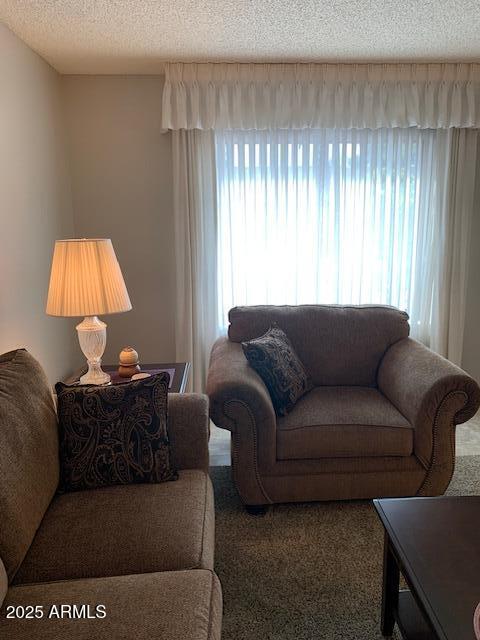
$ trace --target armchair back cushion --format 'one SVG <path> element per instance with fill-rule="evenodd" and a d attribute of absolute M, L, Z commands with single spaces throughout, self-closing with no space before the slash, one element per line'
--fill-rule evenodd
<path fill-rule="evenodd" d="M 299 357 L 303 363 L 315 386 L 333 385 L 338 386 L 375 386 L 378 368 L 385 353 L 391 345 L 409 335 L 408 314 L 392 307 L 384 306 L 348 306 L 326 305 L 276 306 L 260 306 L 234 307 L 229 314 L 229 339 L 235 343 L 251 340 L 264 334 L 274 322 L 286 333 Z"/>
<path fill-rule="evenodd" d="M 20 349 L 0 356 L 0 554 L 10 581 L 24 558 L 58 485 L 59 475 L 57 418 L 51 389 L 45 374 L 39 363 L 26 350 Z"/>

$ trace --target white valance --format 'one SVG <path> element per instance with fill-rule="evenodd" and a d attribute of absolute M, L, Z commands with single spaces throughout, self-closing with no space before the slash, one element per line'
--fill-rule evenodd
<path fill-rule="evenodd" d="M 163 96 L 162 124 L 165 129 L 188 129 L 353 128 L 412 127 L 442 129 L 453 128 L 480 128 L 480 64 L 260 64 L 170 63 L 165 65 L 166 78 Z"/>

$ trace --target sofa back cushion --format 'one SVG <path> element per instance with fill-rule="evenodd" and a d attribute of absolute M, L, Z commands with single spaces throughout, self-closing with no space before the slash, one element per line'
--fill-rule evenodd
<path fill-rule="evenodd" d="M 254 306 L 233 308 L 229 314 L 230 325 L 228 331 L 229 339 L 234 342 L 247 341 L 264 334 L 274 322 L 285 331 L 298 355 L 305 366 L 315 386 L 334 385 L 375 386 L 378 367 L 385 352 L 392 344 L 409 336 L 408 314 L 393 307 L 379 306 L 302 305 L 298 306 Z"/>
<path fill-rule="evenodd" d="M 0 356 L 0 553 L 10 581 L 24 558 L 58 485 L 59 473 L 57 419 L 51 390 L 45 374 L 38 362 L 26 350 L 20 349 Z"/>

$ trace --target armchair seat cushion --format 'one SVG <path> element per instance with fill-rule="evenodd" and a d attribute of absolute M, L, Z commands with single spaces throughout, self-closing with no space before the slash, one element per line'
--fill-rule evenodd
<path fill-rule="evenodd" d="M 212 483 L 205 471 L 181 470 L 177 481 L 158 484 L 126 485 L 74 492 L 56 496 L 48 509 L 26 557 L 14 579 L 15 584 L 26 583 L 202 568 L 213 570 L 214 523 Z"/>
<path fill-rule="evenodd" d="M 375 388 L 363 387 L 325 387 L 315 388 L 300 400 L 288 415 L 277 419 L 277 459 L 282 460 L 354 457 L 410 456 L 413 451 L 414 434 L 412 426 L 385 396 Z"/>

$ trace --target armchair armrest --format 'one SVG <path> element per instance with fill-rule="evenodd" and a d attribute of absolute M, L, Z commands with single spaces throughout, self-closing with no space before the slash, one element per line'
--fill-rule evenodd
<path fill-rule="evenodd" d="M 208 449 L 209 431 L 208 399 L 205 395 L 197 394 L 183 394 L 171 393 L 168 397 L 168 430 L 174 467 L 179 470 L 190 469 L 201 469 L 208 472 L 209 462 L 209 454 Z"/>
<path fill-rule="evenodd" d="M 207 384 L 207 393 L 210 399 L 210 414 L 212 419 L 217 426 L 233 431 L 242 426 L 240 422 L 235 420 L 234 413 L 228 409 L 235 402 L 247 407 L 257 425 L 264 423 L 276 424 L 276 416 L 269 393 L 262 379 L 248 363 L 243 352 L 241 344 L 232 342 L 226 336 L 217 340 L 212 349 Z"/>
<path fill-rule="evenodd" d="M 444 431 L 454 432 L 453 426 L 466 421 L 474 416 L 480 404 L 480 389 L 476 381 L 461 369 L 415 340 L 407 338 L 397 342 L 388 349 L 380 365 L 378 376 L 378 386 L 382 392 L 410 422 L 415 430 L 414 444 L 415 454 L 425 466 L 447 463 L 447 459 L 450 454 L 450 434 Z"/>
<path fill-rule="evenodd" d="M 207 382 L 207 392 L 210 398 L 210 415 L 215 424 L 232 432 L 232 466 L 235 483 L 244 504 L 267 504 L 271 502 L 262 480 L 262 472 L 268 473 L 274 466 L 276 459 L 276 416 L 268 390 L 260 377 L 249 365 L 244 355 L 240 344 L 231 342 L 226 338 L 221 338 L 213 345 Z"/>

